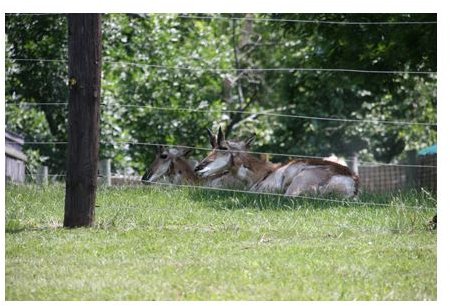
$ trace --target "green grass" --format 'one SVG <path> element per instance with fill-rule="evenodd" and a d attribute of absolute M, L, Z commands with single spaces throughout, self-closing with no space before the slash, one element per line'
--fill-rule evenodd
<path fill-rule="evenodd" d="M 96 224 L 93 228 L 62 229 L 64 202 L 64 185 L 55 185 L 46 187 L 6 185 L 6 268 L 5 284 L 7 300 L 436 300 L 436 232 L 428 228 L 427 223 L 435 213 L 435 201 L 424 192 L 413 192 L 379 196 L 362 194 L 360 201 L 390 204 L 386 206 L 341 203 L 174 188 L 138 187 L 99 189 L 97 195 Z M 426 209 L 413 209 L 407 206 L 419 206 Z"/>

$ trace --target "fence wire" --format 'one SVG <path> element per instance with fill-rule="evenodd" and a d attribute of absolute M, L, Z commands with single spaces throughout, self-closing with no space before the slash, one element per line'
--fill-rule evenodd
<path fill-rule="evenodd" d="M 305 72 L 344 72 L 355 73 L 378 74 L 436 74 L 436 71 L 414 71 L 392 70 L 370 70 L 360 69 L 338 68 L 305 68 L 299 67 L 285 68 L 281 67 L 275 68 L 220 68 L 194 67 L 172 66 L 150 64 L 125 61 L 115 61 L 106 58 L 102 60 L 104 63 L 120 65 L 133 66 L 148 67 L 156 69 L 171 70 L 180 70 L 204 72 L 228 72 L 232 71 L 239 72 L 289 72 L 291 73 L 296 71 Z M 23 62 L 68 62 L 68 59 L 53 59 L 31 58 L 8 58 L 9 60 L 13 60 Z"/>
<path fill-rule="evenodd" d="M 111 176 L 111 178 L 115 178 L 124 179 L 130 182 L 134 182 L 140 184 L 144 182 L 159 186 L 182 188 L 188 188 L 213 191 L 228 192 L 246 194 L 264 196 L 272 196 L 293 199 L 298 199 L 330 202 L 348 205 L 367 206 L 377 206 L 395 208 L 402 208 L 424 210 L 435 210 L 437 209 L 423 206 L 407 206 L 405 205 L 401 206 L 384 203 L 368 202 L 355 201 L 351 200 L 346 200 L 322 197 L 317 197 L 301 195 L 286 195 L 281 193 L 269 192 L 262 192 L 247 190 L 225 188 L 197 185 L 177 184 L 162 182 L 151 182 L 139 179 L 139 177 L 116 174 Z M 48 174 L 49 177 L 53 176 L 58 177 L 66 177 L 66 174 Z M 41 175 L 37 173 L 28 174 L 28 175 L 34 177 Z M 105 176 L 99 175 L 98 179 Z"/>
<path fill-rule="evenodd" d="M 326 222 L 315 219 L 313 224 L 319 227 L 329 227 L 342 232 L 335 236 L 330 235 L 329 238 L 339 241 L 343 234 L 343 231 L 347 230 L 351 230 L 356 232 L 372 234 L 388 234 L 397 233 L 402 231 L 406 231 L 410 233 L 414 226 L 405 226 L 405 228 L 393 227 L 387 227 L 379 224 L 371 226 Z M 208 226 L 188 225 L 169 224 L 165 225 L 156 225 L 155 227 L 161 230 L 165 228 L 180 230 L 181 229 L 191 229 L 208 231 L 215 230 Z M 123 214 L 124 211 L 133 210 L 142 210 L 143 206 L 132 206 L 128 205 L 124 207 L 119 204 L 115 205 L 115 203 L 109 203 L 112 205 L 104 206 L 106 205 L 98 206 L 98 209 L 106 209 L 110 208 L 115 209 L 119 208 L 117 214 Z M 179 212 L 179 209 L 163 208 L 158 208 L 147 206 L 144 209 L 149 211 L 164 212 L 170 213 Z M 324 237 L 321 235 L 308 235 L 308 236 L 299 237 L 299 241 L 307 241 Z M 302 217 L 309 217 L 304 215 L 296 217 L 295 215 L 294 222 L 286 226 L 293 230 L 298 224 Z M 292 214 L 297 212 L 304 213 L 301 209 L 291 209 Z M 260 241 L 261 243 L 265 235 L 270 234 L 270 231 L 262 234 Z M 186 210 L 193 207 L 183 207 L 187 213 L 191 213 L 193 210 Z M 425 246 L 418 246 L 421 247 L 434 247 L 437 245 L 427 245 Z M 363 235 L 359 235 L 353 239 L 360 239 Z M 222 208 L 223 211 L 232 210 L 227 208 Z"/>
<path fill-rule="evenodd" d="M 288 23 L 319 24 L 338 25 L 418 25 L 437 24 L 437 21 L 417 21 L 413 20 L 395 21 L 344 21 L 334 20 L 312 19 L 297 19 L 275 18 L 266 18 L 262 17 L 258 18 L 250 17 L 221 16 L 222 15 L 206 16 L 180 14 L 176 15 L 164 14 L 137 14 L 141 17 L 144 17 L 157 15 L 159 16 L 163 15 L 166 17 L 172 18 L 206 20 L 223 20 L 228 21 L 232 20 L 245 21 L 247 20 L 252 21 L 277 22 Z M 6 16 L 40 16 L 63 15 L 67 14 L 55 13 L 7 13 Z"/>
<path fill-rule="evenodd" d="M 110 142 L 104 141 L 100 141 L 100 144 L 117 146 L 118 145 L 137 145 L 157 147 L 159 146 L 164 147 L 168 147 L 189 149 L 205 151 L 211 151 L 213 148 L 197 147 L 195 146 L 177 145 L 161 143 L 146 142 L 124 141 Z M 308 155 L 288 154 L 268 152 L 254 151 L 228 150 L 226 152 L 239 153 L 246 153 L 260 155 L 278 156 L 282 157 L 295 158 L 301 158 L 324 159 L 330 156 L 316 156 Z M 427 168 L 437 168 L 437 166 L 431 165 L 409 164 L 397 164 L 377 162 L 358 161 L 358 165 L 363 166 L 377 166 L 400 167 Z M 24 141 L 23 144 L 36 145 L 66 145 L 69 143 L 66 141 Z M 353 162 L 353 159 L 342 159 L 349 162 Z M 10 142 L 6 141 L 5 144 L 15 144 L 14 142 Z"/>
<path fill-rule="evenodd" d="M 437 21 L 337 21 L 331 20 L 309 19 L 297 19 L 275 18 L 256 18 L 250 17 L 216 16 L 205 16 L 183 15 L 178 15 L 177 18 L 190 19 L 196 19 L 219 20 L 236 20 L 247 21 L 245 20 L 254 21 L 279 22 L 288 23 L 318 24 L 339 25 L 412 25 L 437 24 Z"/>
<path fill-rule="evenodd" d="M 355 119 L 311 116 L 290 114 L 276 113 L 268 111 L 261 111 L 255 112 L 249 111 L 227 110 L 220 110 L 221 113 L 239 114 L 243 114 L 251 116 L 269 116 L 291 118 L 313 120 L 358 123 L 386 124 L 399 125 L 410 125 L 433 126 L 437 126 L 437 123 L 412 122 L 404 121 L 396 121 L 368 119 Z M 177 107 L 164 107 L 148 105 L 109 103 L 102 103 L 101 106 L 124 108 L 145 108 L 164 111 L 180 111 L 204 113 L 211 113 L 211 110 L 189 108 Z M 7 106 L 17 105 L 32 106 L 36 106 L 40 105 L 47 106 L 62 106 L 60 105 L 68 106 L 68 103 L 54 102 L 56 103 L 45 102 L 41 103 L 37 102 L 19 102 L 17 103 L 6 103 Z"/>
<path fill-rule="evenodd" d="M 374 70 L 339 68 L 314 68 L 300 67 L 286 68 L 282 67 L 272 68 L 228 68 L 188 67 L 157 65 L 123 61 L 116 61 L 107 58 L 103 61 L 107 64 L 146 67 L 155 69 L 209 72 L 288 72 L 333 72 L 379 74 L 436 74 L 436 71 L 411 71 L 389 70 Z M 372 206 L 386 207 L 400 209 L 412 209 L 436 211 L 436 208 L 421 206 L 414 206 L 396 205 L 384 203 L 365 202 L 333 199 L 300 195 L 296 196 L 287 196 L 283 194 L 232 189 L 195 185 L 175 185 L 170 183 L 154 182 L 152 184 L 168 188 L 173 187 L 227 192 L 256 195 L 331 202 L 346 205 L 353 205 L 365 207 Z M 339 25 L 415 25 L 438 24 L 434 21 L 349 21 L 315 20 L 306 20 L 278 18 L 261 18 L 212 16 L 178 15 L 174 18 L 189 19 L 230 20 L 249 20 L 265 22 L 282 22 L 312 24 Z M 276 113 L 268 112 L 228 111 L 224 110 L 223 113 L 237 113 L 258 116 L 262 115 L 315 120 L 385 124 L 436 126 L 436 123 L 430 123 L 395 121 L 358 119 L 333 118 Z M 317 225 L 334 227 L 338 230 L 349 229 L 372 233 L 384 233 L 398 230 L 398 228 L 386 228 L 377 226 L 372 228 L 345 224 L 327 223 L 318 221 Z M 148 105 L 135 105 L 128 104 L 117 106 L 129 108 L 143 107 L 166 111 L 211 112 L 206 110 L 182 108 L 159 107 Z M 185 146 L 139 142 L 100 142 L 104 144 L 139 145 L 179 147 L 210 151 L 212 149 Z M 421 165 L 393 164 L 372 162 L 368 163 L 362 162 L 361 165 L 378 165 L 400 167 L 435 168 L 437 166 Z M 67 62 L 67 59 L 15 58 L 8 58 L 12 60 L 26 62 Z M 266 154 L 277 156 L 303 158 L 324 158 L 324 157 L 249 151 L 245 153 Z M 68 143 L 61 141 L 35 142 L 24 141 L 25 144 L 52 144 L 62 145 Z M 328 243 L 312 246 L 315 247 L 328 247 L 334 245 L 343 245 L 337 238 L 335 243 Z M 33 104 L 46 105 L 67 105 L 67 103 L 25 103 L 20 104 L 29 105 Z M 15 16 L 26 15 L 41 16 L 54 14 L 6 14 Z M 49 174 L 48 177 L 66 177 L 66 174 Z M 306 242 L 318 237 L 310 237 L 305 239 L 301 237 L 300 242 Z M 419 246 L 421 248 L 434 248 L 435 244 Z M 116 174 L 110 178 L 124 178 L 124 176 Z M 264 243 L 263 238 L 257 243 Z M 38 176 L 33 173 L 29 176 Z M 362 234 L 358 239 L 364 238 Z M 127 206 L 126 210 L 132 208 Z M 169 212 L 170 209 L 163 209 Z M 106 106 L 116 106 L 110 104 Z"/>

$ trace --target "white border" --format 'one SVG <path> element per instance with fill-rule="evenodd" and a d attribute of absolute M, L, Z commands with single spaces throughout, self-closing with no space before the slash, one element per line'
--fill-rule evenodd
<path fill-rule="evenodd" d="M 436 12 L 440 4 L 439 0 L 430 0 L 426 1 L 420 0 L 377 0 L 316 0 L 312 1 L 288 0 L 256 0 L 252 1 L 232 0 L 222 1 L 200 0 L 151 0 L 146 1 L 134 0 L 120 1 L 116 0 L 106 1 L 79 0 L 75 1 L 58 1 L 44 0 L 36 1 L 17 0 L 3 2 L 5 12 L 42 12 L 60 13 L 65 12 L 99 12 L 103 13 L 124 12 L 150 12 L 157 13 L 176 12 L 181 13 L 216 12 L 228 13 L 243 12 L 252 12 L 256 13 L 269 12 L 279 13 L 286 12 L 311 13 L 316 12 L 333 12 L 337 13 L 348 12 L 366 12 L 375 13 L 390 12 L 394 13 L 407 12 L 416 12 L 429 13 Z"/>
<path fill-rule="evenodd" d="M 0 241 L 1 259 L 2 257 L 0 268 L 1 277 L 0 288 L 0 300 L 5 300 L 5 231 L 5 209 L 6 203 L 4 203 L 5 196 L 5 154 L 2 152 L 5 152 L 4 144 L 5 140 L 5 69 L 5 38 L 3 34 L 0 43 L 0 49 L 1 54 L 0 63 L 1 67 L 0 78 L 1 82 L 0 85 L 0 89 L 2 93 L 0 103 L 0 141 L 1 152 L 0 163 L 0 186 L 1 190 L 0 195 L 2 200 L 0 203 L 3 203 L 2 207 L 0 209 L 0 222 L 2 231 Z M 3 13 L 0 17 L 0 26 L 5 30 L 5 16 Z"/>
<path fill-rule="evenodd" d="M 450 53 L 449 43 L 450 15 L 445 5 L 447 1 L 429 0 L 425 1 L 421 0 L 376 0 L 325 0 L 303 1 L 271 0 L 253 1 L 232 0 L 222 1 L 200 0 L 183 1 L 167 0 L 157 0 L 139 1 L 135 0 L 119 1 L 101 1 L 83 0 L 59 2 L 47 0 L 33 1 L 16 0 L 12 1 L 4 1 L 1 5 L 3 13 L 24 12 L 32 13 L 102 12 L 106 13 L 119 12 L 151 12 L 155 13 L 174 12 L 192 13 L 197 12 L 296 12 L 307 13 L 318 12 L 381 13 L 386 12 L 399 13 L 404 12 L 419 13 L 438 13 L 438 142 L 439 146 L 438 167 L 438 209 L 440 222 L 438 228 L 438 304 L 447 304 L 450 300 L 449 280 L 448 276 L 450 271 L 448 244 L 448 233 L 450 229 L 447 221 L 450 208 L 449 194 L 446 187 L 446 174 L 450 172 L 446 163 L 446 158 L 450 155 L 448 130 L 449 126 L 450 80 L 449 76 L 450 68 L 448 57 Z M 2 277 L 1 288 L 1 300 L 5 299 L 4 266 L 5 249 L 4 244 L 4 221 L 5 214 L 3 205 L 0 221 L 3 231 L 1 238 L 2 261 L 1 268 Z M 1 65 L 1 84 L 4 94 L 5 68 L 4 63 L 5 49 L 3 33 L 0 45 L 3 54 Z M 2 149 L 4 145 L 4 95 L 3 93 L 0 108 L 2 112 L 0 123 L 3 127 L 0 135 Z M 0 175 L 1 199 L 5 199 L 4 187 L 4 175 Z M 2 155 L 0 166 L 4 174 L 4 155 Z M 0 20 L 1 25 L 4 30 L 4 13 Z M 116 305 L 131 304 L 121 302 Z M 394 304 L 403 304 L 401 301 Z M 213 303 L 217 305 L 223 303 Z"/>

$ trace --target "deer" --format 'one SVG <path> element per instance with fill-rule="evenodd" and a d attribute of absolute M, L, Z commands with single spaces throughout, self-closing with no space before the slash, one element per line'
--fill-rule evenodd
<path fill-rule="evenodd" d="M 311 158 L 295 159 L 283 164 L 274 164 L 267 160 L 261 159 L 248 152 L 256 136 L 254 135 L 244 140 L 226 140 L 220 126 L 216 137 L 208 130 L 212 150 L 195 168 L 197 175 L 204 178 L 210 177 L 222 173 L 228 173 L 234 176 L 239 180 L 245 182 L 247 188 L 252 191 L 271 193 L 282 193 L 289 196 L 295 196 L 307 194 L 336 194 L 345 198 L 357 196 L 359 178 L 347 167 L 331 161 Z"/>
<path fill-rule="evenodd" d="M 159 145 L 156 148 L 156 157 L 148 169 L 142 177 L 141 182 L 145 184 L 158 183 L 156 182 L 177 185 L 203 185 L 211 187 L 237 187 L 241 183 L 227 173 L 222 173 L 211 176 L 207 178 L 200 178 L 194 171 L 194 167 L 198 164 L 197 160 L 189 159 L 189 156 L 193 150 L 192 148 L 178 147 L 173 147 L 169 148 Z"/>
<path fill-rule="evenodd" d="M 141 180 L 145 185 L 159 181 L 164 181 L 173 184 L 180 184 L 182 183 L 193 184 L 197 182 L 197 177 L 192 169 L 197 163 L 188 159 L 188 158 L 193 149 L 187 148 L 165 148 L 164 146 L 158 145 L 155 151 L 156 155 L 154 160 L 143 176 Z"/>

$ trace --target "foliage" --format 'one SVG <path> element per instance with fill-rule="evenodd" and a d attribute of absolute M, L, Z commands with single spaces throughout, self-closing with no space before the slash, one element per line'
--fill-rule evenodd
<path fill-rule="evenodd" d="M 282 27 L 282 37 L 276 46 L 282 48 L 280 59 L 286 60 L 265 64 L 272 66 L 316 68 L 341 68 L 365 70 L 424 71 L 437 71 L 436 62 L 436 24 L 407 25 L 363 25 L 307 24 L 286 22 Z M 285 101 L 291 113 L 310 116 L 375 120 L 425 122 L 436 122 L 436 78 L 432 75 L 347 73 L 326 71 L 314 72 L 297 71 L 280 79 L 280 90 L 274 92 L 273 101 Z M 282 119 L 282 123 L 274 130 L 273 145 L 284 146 L 290 154 L 327 155 L 333 152 L 347 156 L 356 152 L 363 153 L 366 159 L 372 157 L 378 160 L 389 162 L 405 150 L 417 149 L 436 141 L 436 128 L 406 125 L 402 126 L 387 124 L 347 123 L 313 120 Z M 356 20 L 364 22 L 385 20 L 390 21 L 402 21 L 410 19 L 420 21 L 435 21 L 435 15 L 361 14 L 301 14 L 294 17 L 290 15 L 276 15 L 271 17 L 292 19 L 349 21 Z M 280 25 L 269 22 L 269 27 L 279 29 Z M 274 76 L 274 83 L 279 76 Z"/>
<path fill-rule="evenodd" d="M 48 106 L 40 103 L 56 103 L 67 102 L 68 92 L 66 84 L 67 64 L 58 61 L 40 62 L 25 62 L 16 59 L 40 58 L 56 60 L 66 58 L 67 46 L 66 20 L 64 16 L 58 15 L 23 16 L 15 15 L 6 15 L 6 70 L 5 95 L 7 104 L 6 113 L 6 122 L 7 128 L 24 136 L 28 142 L 62 141 L 66 140 L 67 108 L 63 106 Z M 45 162 L 52 170 L 57 171 L 64 169 L 66 147 L 59 145 L 45 145 L 35 146 L 26 144 L 24 148 L 28 156 L 35 155 L 38 151 L 41 157 L 38 162 Z M 38 103 L 38 105 L 21 105 L 22 102 L 31 103 Z M 37 165 L 33 163 L 29 167 L 33 168 Z"/>
<path fill-rule="evenodd" d="M 359 24 L 354 25 L 306 23 L 271 21 L 266 18 L 350 21 L 436 21 L 436 14 L 245 14 L 223 15 L 218 19 L 168 14 L 109 14 L 103 16 L 103 68 L 102 89 L 101 158 L 113 158 L 114 171 L 142 171 L 153 157 L 153 147 L 129 144 L 135 142 L 178 144 L 207 147 L 206 127 L 216 129 L 221 124 L 229 137 L 240 137 L 256 132 L 258 151 L 323 156 L 332 153 L 347 156 L 358 152 L 365 160 L 395 161 L 403 157 L 405 151 L 436 143 L 436 127 L 416 125 L 401 125 L 326 121 L 261 115 L 265 112 L 324 117 L 395 121 L 436 122 L 436 77 L 431 74 L 393 74 L 320 71 L 255 71 L 250 68 L 342 68 L 367 70 L 436 71 L 436 24 L 382 25 Z M 61 62 L 22 62 L 13 58 L 65 59 L 67 52 L 66 18 L 60 15 L 6 15 L 7 50 L 6 98 L 8 102 L 67 102 L 66 65 Z M 26 135 L 27 140 L 45 140 L 64 141 L 66 137 L 66 107 L 57 106 L 7 106 L 7 128 Z M 48 145 L 31 147 L 45 157 L 53 172 L 64 170 L 65 146 Z M 205 152 L 200 150 L 196 155 L 203 156 Z"/>
<path fill-rule="evenodd" d="M 222 89 L 220 76 L 213 72 L 205 72 L 198 70 L 159 69 L 155 66 L 207 68 L 214 67 L 229 68 L 229 49 L 225 38 L 217 34 L 220 24 L 178 18 L 169 15 L 138 17 L 131 17 L 124 15 L 110 15 L 105 18 L 104 28 L 105 58 L 105 70 L 103 87 L 104 93 L 103 97 L 106 105 L 103 118 L 112 118 L 103 130 L 102 139 L 112 143 L 120 139 L 141 142 L 194 145 L 199 142 L 199 137 L 206 143 L 206 128 L 220 118 L 221 103 L 220 94 Z M 153 147 L 129 146 L 123 155 L 129 154 L 131 165 L 142 170 L 142 161 L 149 161 L 153 155 Z M 109 157 L 115 157 L 120 150 L 120 145 L 113 148 L 107 145 L 104 154 Z M 198 109 L 206 112 L 193 112 L 175 109 Z M 123 118 L 127 118 L 127 122 L 123 125 Z M 128 65 L 129 61 L 138 65 Z"/>

